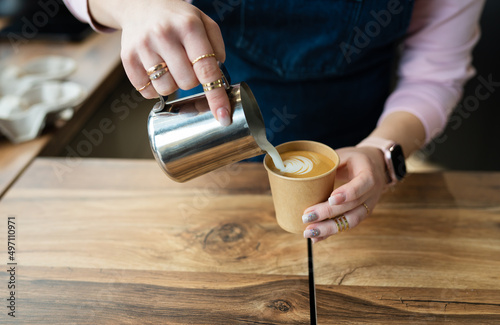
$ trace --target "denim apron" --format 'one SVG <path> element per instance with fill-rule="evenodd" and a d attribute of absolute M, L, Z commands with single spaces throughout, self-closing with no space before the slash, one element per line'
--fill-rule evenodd
<path fill-rule="evenodd" d="M 315 140 L 336 148 L 354 145 L 368 135 L 375 127 L 391 88 L 391 82 L 397 54 L 397 46 L 406 32 L 410 21 L 413 4 L 412 0 L 206 0 L 195 0 L 194 4 L 219 24 L 226 48 L 226 66 L 234 83 L 245 81 L 253 91 L 263 115 L 268 138 L 273 145 L 293 140 Z"/>

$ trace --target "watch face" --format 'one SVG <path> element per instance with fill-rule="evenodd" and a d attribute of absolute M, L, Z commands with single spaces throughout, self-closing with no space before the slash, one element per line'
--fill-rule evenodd
<path fill-rule="evenodd" d="M 401 146 L 396 144 L 391 149 L 391 160 L 393 165 L 393 169 L 395 173 L 397 179 L 399 180 L 403 179 L 407 172 L 406 169 L 405 159 Z"/>

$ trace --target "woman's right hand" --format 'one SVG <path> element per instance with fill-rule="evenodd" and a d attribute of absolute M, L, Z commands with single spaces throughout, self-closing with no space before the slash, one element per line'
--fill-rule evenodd
<path fill-rule="evenodd" d="M 213 82 L 221 78 L 222 74 L 216 61 L 225 62 L 225 48 L 219 27 L 214 21 L 196 7 L 181 0 L 167 0 L 125 1 L 121 0 L 119 8 L 115 7 L 113 13 L 108 13 L 122 31 L 122 42 L 121 57 L 126 73 L 132 84 L 146 98 L 155 98 L 159 95 L 168 95 L 174 92 L 179 88 L 186 90 L 201 84 Z M 227 127 L 231 122 L 231 116 L 229 100 L 224 87 L 219 87 L 206 92 L 210 109 L 219 122 Z M 155 80 L 151 80 L 151 84 L 144 88 L 150 81 L 146 71 L 164 61 L 169 71 Z M 109 10 L 105 6 L 107 1 L 93 0 L 90 8 L 94 18 L 100 15 L 94 13 L 94 8 L 101 10 Z M 206 57 L 192 64 L 197 58 L 211 53 L 215 53 L 215 57 Z"/>

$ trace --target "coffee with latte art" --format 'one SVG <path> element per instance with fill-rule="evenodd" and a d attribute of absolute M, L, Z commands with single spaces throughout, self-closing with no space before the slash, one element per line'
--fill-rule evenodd
<path fill-rule="evenodd" d="M 306 208 L 327 200 L 332 191 L 335 180 L 336 170 L 340 162 L 339 156 L 332 148 L 319 142 L 309 141 L 293 141 L 276 146 L 276 157 L 272 158 L 273 153 L 268 152 L 264 160 L 264 167 L 267 169 L 277 222 L 280 227 L 286 231 L 302 235 L 306 226 L 302 221 L 302 216 Z M 281 168 L 277 168 L 272 161 L 283 159 L 283 164 Z"/>
<path fill-rule="evenodd" d="M 335 163 L 329 158 L 322 154 L 310 151 L 300 150 L 290 151 L 279 154 L 283 160 L 284 168 L 279 169 L 273 164 L 270 166 L 272 171 L 283 176 L 295 178 L 308 178 L 322 175 L 333 169 L 335 167 Z"/>

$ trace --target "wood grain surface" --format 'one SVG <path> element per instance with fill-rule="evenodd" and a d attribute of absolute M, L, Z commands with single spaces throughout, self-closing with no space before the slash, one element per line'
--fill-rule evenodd
<path fill-rule="evenodd" d="M 275 221 L 267 176 L 261 164 L 226 168 L 184 184 L 176 183 L 168 179 L 153 160 L 114 160 L 88 159 L 70 162 L 63 159 L 49 159 L 37 158 L 0 202 L 1 220 L 14 215 L 18 226 L 18 259 L 21 282 L 19 286 L 19 313 L 38 324 L 125 324 L 143 323 L 154 324 L 281 324 L 287 323 L 308 324 L 309 318 L 307 248 L 305 239 L 282 231 Z M 114 281 L 126 282 L 116 292 Z M 0 237 L 7 233 L 3 222 L 0 226 Z M 76 317 L 75 311 L 95 318 Z M 95 294 L 104 290 L 103 297 Z"/>
<path fill-rule="evenodd" d="M 275 221 L 267 177 L 261 165 L 253 165 L 248 168 L 238 167 L 222 170 L 186 183 L 177 183 L 168 179 L 153 160 L 118 160 L 84 159 L 72 170 L 59 175 L 57 169 L 64 170 L 65 159 L 38 159 L 26 171 L 2 202 L 2 214 L 16 216 L 20 225 L 19 241 L 24 251 L 21 257 L 24 265 L 142 269 L 178 271 L 231 272 L 274 274 L 307 275 L 306 239 L 282 231 Z"/>
<path fill-rule="evenodd" d="M 299 236 L 284 232 L 276 224 L 267 175 L 261 164 L 244 163 L 231 166 L 182 184 L 169 180 L 153 160 L 83 159 L 53 159 L 37 158 L 0 201 L 0 217 L 16 216 L 17 226 L 18 298 L 19 324 L 309 324 L 309 301 L 306 241 Z M 398 189 L 386 193 L 370 218 L 357 228 L 314 245 L 318 324 L 500 324 L 500 235 L 499 172 L 412 174 Z M 5 242 L 6 222 L 0 222 L 0 240 Z M 1 273 L 0 283 L 8 283 L 8 273 Z M 0 322 L 9 321 L 5 312 L 0 315 Z M 0 289 L 0 297 L 8 293 Z"/>
<path fill-rule="evenodd" d="M 500 324 L 500 291 L 496 290 L 426 288 L 401 287 L 343 286 L 332 286 L 320 285 L 316 287 L 318 311 L 318 324 L 426 324 Z"/>
<path fill-rule="evenodd" d="M 139 270 L 36 267 L 20 267 L 22 288 L 20 293 L 19 306 L 21 323 L 38 324 L 280 324 L 309 324 L 309 315 L 308 278 L 303 276 L 256 275 L 228 273 L 182 272 Z"/>
<path fill-rule="evenodd" d="M 0 139 L 0 199 L 16 179 L 38 154 L 43 146 L 45 146 L 49 140 L 49 135 L 45 135 L 33 140 L 18 144 L 14 144 L 10 142 L 5 138 Z"/>
<path fill-rule="evenodd" d="M 500 289 L 500 173 L 472 172 L 467 173 L 449 172 L 445 173 L 411 175 L 394 191 L 386 193 L 369 218 L 365 219 L 361 226 L 317 244 L 315 250 L 316 284 L 327 284 L 418 287 L 477 289 Z"/>
<path fill-rule="evenodd" d="M 314 246 L 318 317 L 318 324 L 500 324 L 500 173 L 476 172 L 448 172 L 410 175 L 400 186 L 384 195 L 371 216 L 358 227 L 319 243 Z"/>

